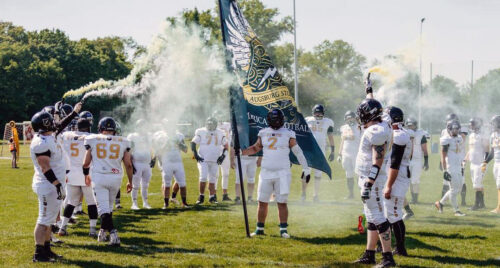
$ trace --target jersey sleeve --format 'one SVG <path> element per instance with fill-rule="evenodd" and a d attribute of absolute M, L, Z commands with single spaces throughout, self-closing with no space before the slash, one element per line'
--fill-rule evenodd
<path fill-rule="evenodd" d="M 443 146 L 450 145 L 451 138 L 448 136 L 444 136 L 440 138 L 440 145 Z"/>
<path fill-rule="evenodd" d="M 95 140 L 93 136 L 94 135 L 90 135 L 86 137 L 85 136 L 84 145 L 87 150 L 88 150 L 93 148 L 94 146 Z"/>
<path fill-rule="evenodd" d="M 397 144 L 398 145 L 403 146 L 407 145 L 410 141 L 411 137 L 410 134 L 403 131 L 397 131 L 394 136 L 393 139 L 393 144 Z"/>
<path fill-rule="evenodd" d="M 199 129 L 198 128 L 195 132 L 195 134 L 192 140 L 192 142 L 197 143 L 195 144 L 199 144 L 201 141 L 201 130 Z"/>
<path fill-rule="evenodd" d="M 41 137 L 40 140 L 41 141 L 30 149 L 36 154 L 42 154 L 47 152 L 48 150 L 50 153 L 50 147 L 48 142 L 45 138 Z"/>
<path fill-rule="evenodd" d="M 265 130 L 266 129 L 261 129 L 258 133 L 258 137 L 261 137 L 261 139 L 264 134 Z"/>
<path fill-rule="evenodd" d="M 333 129 L 335 124 L 334 125 L 334 121 L 330 119 L 328 121 L 328 128 L 332 127 L 331 128 Z"/>
<path fill-rule="evenodd" d="M 378 125 L 379 126 L 373 126 L 367 129 L 365 134 L 368 139 L 369 142 L 373 145 L 381 145 L 385 144 L 388 139 L 387 134 L 382 126 Z"/>

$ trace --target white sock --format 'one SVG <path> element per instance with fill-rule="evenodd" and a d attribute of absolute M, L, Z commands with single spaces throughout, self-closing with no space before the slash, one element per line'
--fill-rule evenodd
<path fill-rule="evenodd" d="M 90 227 L 96 227 L 97 221 L 97 219 L 90 219 Z"/>
<path fill-rule="evenodd" d="M 319 194 L 319 192 L 321 185 L 321 179 L 315 178 L 314 181 L 314 195 L 316 198 Z"/>
<path fill-rule="evenodd" d="M 66 227 L 69 221 L 69 218 L 63 217 L 62 216 L 62 221 L 61 221 L 59 226 L 60 226 L 61 229 L 66 229 Z"/>

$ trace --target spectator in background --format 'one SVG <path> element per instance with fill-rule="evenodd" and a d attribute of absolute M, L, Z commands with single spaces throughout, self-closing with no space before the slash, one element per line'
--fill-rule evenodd
<path fill-rule="evenodd" d="M 11 159 L 12 167 L 13 168 L 20 168 L 17 165 L 17 148 L 13 138 L 11 137 L 9 140 L 9 149 L 12 155 L 12 161 Z"/>

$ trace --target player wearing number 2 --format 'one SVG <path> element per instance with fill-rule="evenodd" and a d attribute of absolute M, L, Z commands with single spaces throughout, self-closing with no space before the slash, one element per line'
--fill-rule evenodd
<path fill-rule="evenodd" d="M 282 238 L 289 238 L 290 236 L 287 231 L 288 208 L 287 203 L 291 180 L 291 170 L 289 158 L 290 149 L 294 153 L 303 169 L 303 174 L 302 178 L 309 182 L 310 176 L 310 169 L 308 166 L 307 161 L 296 141 L 295 132 L 284 127 L 284 115 L 282 111 L 278 109 L 274 109 L 267 114 L 267 123 L 270 126 L 259 131 L 257 142 L 253 145 L 242 151 L 243 155 L 253 155 L 263 150 L 263 155 L 259 180 L 258 191 L 258 200 L 257 227 L 252 236 L 259 235 L 264 235 L 264 226 L 268 211 L 268 204 L 273 193 L 277 202 L 280 225 L 280 233 Z"/>
<path fill-rule="evenodd" d="M 127 192 L 132 191 L 133 168 L 131 158 L 129 141 L 125 138 L 120 136 L 115 136 L 117 123 L 111 117 L 104 117 L 99 121 L 98 128 L 99 134 L 93 134 L 86 137 L 84 143 L 87 150 L 85 156 L 83 167 L 83 173 L 87 180 L 91 179 L 94 192 L 97 204 L 98 213 L 101 219 L 101 228 L 97 238 L 100 243 L 108 240 L 107 232 L 109 232 L 109 245 L 114 246 L 120 246 L 120 240 L 113 224 L 112 217 L 113 203 L 120 188 L 123 175 L 122 164 L 123 160 L 128 179 Z"/>

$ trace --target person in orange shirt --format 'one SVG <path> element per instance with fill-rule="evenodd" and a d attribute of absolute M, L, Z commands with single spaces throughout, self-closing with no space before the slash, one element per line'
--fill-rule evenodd
<path fill-rule="evenodd" d="M 9 149 L 12 155 L 12 158 L 11 162 L 12 164 L 12 168 L 20 168 L 17 165 L 17 148 L 13 138 L 11 137 L 9 140 Z"/>

